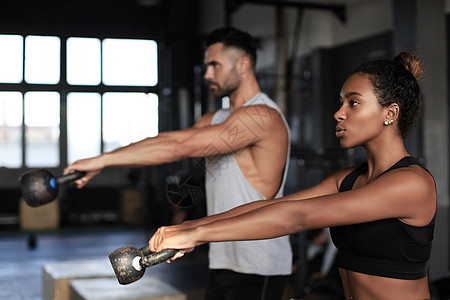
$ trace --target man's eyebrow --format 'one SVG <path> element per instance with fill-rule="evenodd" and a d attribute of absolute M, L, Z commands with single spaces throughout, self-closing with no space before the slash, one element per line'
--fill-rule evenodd
<path fill-rule="evenodd" d="M 204 64 L 207 66 L 212 65 L 215 66 L 213 65 L 218 65 L 219 63 L 217 61 L 213 60 L 214 61 L 210 61 Z"/>

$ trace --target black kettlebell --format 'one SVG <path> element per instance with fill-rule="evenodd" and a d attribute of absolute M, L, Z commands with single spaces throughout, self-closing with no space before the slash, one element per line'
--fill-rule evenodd
<path fill-rule="evenodd" d="M 39 169 L 24 173 L 19 178 L 19 182 L 23 198 L 28 205 L 32 207 L 37 207 L 48 203 L 52 201 L 56 198 L 58 191 L 58 186 L 86 176 L 86 172 L 75 171 L 75 172 L 62 176 L 56 178 L 50 171 L 43 169 Z"/>
<path fill-rule="evenodd" d="M 125 285 L 136 281 L 143 277 L 146 268 L 160 263 L 169 259 L 175 255 L 178 251 L 173 249 L 166 249 L 160 252 L 152 253 L 147 245 L 139 249 L 128 245 L 112 251 L 109 255 L 109 259 L 119 283 Z"/>

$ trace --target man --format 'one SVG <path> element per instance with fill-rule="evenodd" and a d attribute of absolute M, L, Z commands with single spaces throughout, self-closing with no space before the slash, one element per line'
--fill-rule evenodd
<path fill-rule="evenodd" d="M 256 53 L 256 43 L 250 35 L 234 28 L 222 28 L 214 31 L 207 37 L 205 58 L 206 72 L 204 77 L 208 82 L 212 95 L 216 97 L 228 96 L 230 100 L 230 109 L 222 109 L 205 115 L 192 127 L 184 130 L 160 133 L 157 137 L 147 139 L 96 157 L 77 161 L 65 169 L 65 174 L 76 170 L 88 172 L 86 176 L 76 181 L 77 186 L 81 188 L 105 167 L 129 166 L 140 167 L 173 162 L 192 157 L 205 157 L 206 165 L 205 183 L 208 214 L 217 214 L 249 201 L 282 197 L 287 172 L 290 144 L 290 136 L 287 124 L 278 106 L 261 91 L 255 75 Z M 205 299 L 280 299 L 284 289 L 286 275 L 291 274 L 292 254 L 288 237 L 262 241 L 218 243 L 210 245 L 209 260 L 210 271 Z"/>

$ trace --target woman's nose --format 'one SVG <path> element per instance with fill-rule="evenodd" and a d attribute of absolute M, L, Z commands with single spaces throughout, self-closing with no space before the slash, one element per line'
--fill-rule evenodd
<path fill-rule="evenodd" d="M 344 110 L 342 106 L 341 106 L 338 111 L 335 112 L 334 117 L 336 121 L 338 121 L 342 120 L 346 118 L 346 115 Z"/>

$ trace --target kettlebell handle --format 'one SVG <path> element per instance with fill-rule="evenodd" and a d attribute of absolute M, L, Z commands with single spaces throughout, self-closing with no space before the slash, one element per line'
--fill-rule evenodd
<path fill-rule="evenodd" d="M 157 252 L 151 253 L 150 250 L 141 252 L 146 253 L 150 252 L 150 254 L 146 255 L 145 256 L 141 258 L 140 263 L 143 267 L 149 267 L 158 264 L 171 258 L 178 252 L 178 250 L 172 249 L 166 249 L 159 252 Z M 148 246 L 142 248 L 148 248 Z"/>
<path fill-rule="evenodd" d="M 67 183 L 81 178 L 85 176 L 86 174 L 86 172 L 82 171 L 74 171 L 74 172 L 55 178 L 56 183 L 59 185 Z"/>

